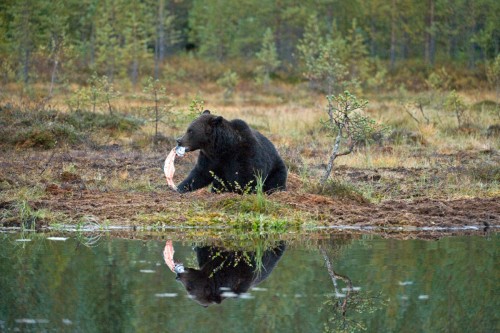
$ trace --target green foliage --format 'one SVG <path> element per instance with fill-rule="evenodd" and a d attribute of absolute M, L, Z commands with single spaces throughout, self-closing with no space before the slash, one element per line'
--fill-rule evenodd
<path fill-rule="evenodd" d="M 250 183 L 243 186 L 239 184 L 232 185 L 226 184 L 211 172 L 212 175 L 225 190 L 232 189 L 243 195 L 238 198 L 229 198 L 218 203 L 218 206 L 229 212 L 241 214 L 252 214 L 259 222 L 264 218 L 269 219 L 265 217 L 261 215 L 275 215 L 280 208 L 277 204 L 268 199 L 266 194 L 263 189 L 264 187 L 264 180 L 260 174 L 255 175 L 255 190 L 253 187 L 254 182 L 252 180 Z"/>
<path fill-rule="evenodd" d="M 170 100 L 169 96 L 167 96 L 165 86 L 160 83 L 159 80 L 154 80 L 151 76 L 147 80 L 143 91 L 146 95 L 147 100 L 155 104 L 152 106 L 147 106 L 144 108 L 148 114 L 152 114 L 151 122 L 154 122 L 155 126 L 155 133 L 153 142 L 156 146 L 159 137 L 158 130 L 158 126 L 169 113 L 173 105 Z"/>
<path fill-rule="evenodd" d="M 496 97 L 497 103 L 500 103 L 500 99 L 499 101 L 500 95 L 500 54 L 498 55 L 497 55 L 495 59 L 487 63 L 486 68 L 486 72 L 488 81 L 493 88 L 495 89 L 496 93 Z"/>
<path fill-rule="evenodd" d="M 445 91 L 449 89 L 451 84 L 451 78 L 449 74 L 443 66 L 442 68 L 429 74 L 428 79 L 427 77 L 426 83 L 429 89 L 434 90 L 441 91 Z"/>
<path fill-rule="evenodd" d="M 111 101 L 119 97 L 120 96 L 120 92 L 116 90 L 115 91 L 114 84 L 109 79 L 107 76 L 103 76 L 97 80 L 97 87 L 100 91 L 100 96 L 101 94 L 103 102 L 107 107 L 110 114 L 114 113 L 113 112 L 113 109 L 111 103 Z"/>
<path fill-rule="evenodd" d="M 204 107 L 205 101 L 198 96 L 196 96 L 191 102 L 188 110 L 193 119 L 200 115 L 205 109 Z"/>
<path fill-rule="evenodd" d="M 12 223 L 20 227 L 22 232 L 30 230 L 32 231 L 44 221 L 56 219 L 54 214 L 45 209 L 37 209 L 33 207 L 23 193 L 20 197 L 8 204 L 9 207 L 3 207 L 0 210 L 0 221 L 4 223 Z M 3 208 L 9 208 L 8 210 L 4 210 Z"/>
<path fill-rule="evenodd" d="M 257 78 L 256 76 L 257 83 L 262 84 L 267 87 L 270 81 L 270 75 L 279 67 L 281 63 L 278 56 L 274 39 L 274 35 L 271 29 L 269 27 L 265 33 L 263 38 L 261 50 L 256 54 L 256 58 L 257 58 L 261 64 L 257 66 L 256 70 Z"/>
<path fill-rule="evenodd" d="M 486 71 L 488 79 L 491 85 L 497 89 L 500 85 L 500 54 L 498 55 L 497 55 L 495 59 L 488 63 L 486 67 Z"/>
<path fill-rule="evenodd" d="M 232 96 L 239 81 L 239 77 L 238 74 L 230 70 L 227 70 L 222 77 L 217 80 L 217 83 L 220 87 L 224 88 L 224 98 L 225 100 L 229 100 Z"/>
<path fill-rule="evenodd" d="M 113 108 L 111 102 L 116 99 L 122 94 L 119 91 L 115 90 L 114 85 L 107 76 L 102 76 L 100 77 L 94 72 L 87 81 L 88 85 L 87 87 L 80 88 L 75 91 L 70 98 L 68 98 L 66 102 L 71 111 L 86 110 L 90 107 L 94 113 L 102 107 L 107 109 L 111 115 L 113 112 Z"/>
<path fill-rule="evenodd" d="M 461 128 L 464 123 L 463 118 L 468 108 L 463 100 L 454 89 L 446 98 L 444 103 L 444 107 L 445 111 L 449 112 L 454 114 L 457 120 L 458 127 Z"/>
<path fill-rule="evenodd" d="M 369 65 L 370 69 L 369 72 L 373 74 L 368 76 L 366 79 L 366 83 L 367 87 L 371 89 L 380 90 L 384 88 L 391 88 L 387 83 L 388 71 L 383 65 L 379 59 L 373 59 Z"/>
<path fill-rule="evenodd" d="M 368 143 L 373 140 L 374 134 L 383 132 L 384 128 L 372 119 L 359 113 L 367 106 L 368 101 L 359 99 L 346 90 L 343 94 L 327 96 L 328 104 L 327 112 L 329 117 L 328 120 L 321 122 L 328 135 L 335 138 L 333 149 L 324 175 L 321 180 L 321 184 L 325 184 L 333 168 L 333 163 L 337 157 L 347 155 L 353 152 L 354 148 L 362 143 Z"/>
<path fill-rule="evenodd" d="M 4 1 L 0 7 L 0 63 L 8 65 L 9 70 L 2 72 L 3 79 L 25 85 L 35 82 L 50 82 L 49 96 L 57 83 L 64 89 L 64 78 L 80 84 L 91 71 L 107 76 L 111 80 L 129 78 L 134 87 L 145 77 L 151 75 L 157 79 L 166 78 L 164 69 L 171 65 L 172 56 L 190 54 L 185 59 L 190 62 L 196 57 L 206 60 L 259 61 L 258 79 L 265 82 L 280 62 L 280 77 L 296 78 L 301 69 L 296 62 L 303 60 L 307 77 L 318 90 L 337 93 L 347 88 L 357 92 L 360 87 L 380 85 L 381 79 L 366 81 L 378 74 L 367 66 L 367 60 L 381 59 L 386 67 L 389 62 L 392 75 L 400 75 L 408 86 L 422 87 L 432 65 L 453 63 L 454 67 L 482 68 L 481 64 L 498 56 L 498 26 L 500 6 L 497 0 L 458 1 L 451 6 L 447 1 L 414 2 L 404 1 L 393 4 L 379 0 L 346 2 L 338 1 L 304 2 L 251 0 L 242 2 L 220 1 L 113 0 L 91 1 L 47 1 Z M 470 78 L 465 78 L 461 86 L 470 86 Z M 270 30 L 274 35 L 274 43 L 268 38 Z M 185 75 L 199 75 L 188 71 Z"/>
<path fill-rule="evenodd" d="M 305 29 L 304 36 L 299 43 L 297 47 L 301 58 L 305 65 L 305 70 L 304 75 L 312 84 L 314 88 L 331 93 L 344 87 L 344 83 L 348 73 L 346 66 L 342 61 L 344 57 L 342 53 L 345 49 L 345 41 L 339 36 L 332 37 L 332 36 L 323 37 L 319 29 L 317 17 L 315 15 L 310 17 Z"/>
<path fill-rule="evenodd" d="M 305 65 L 304 75 L 312 84 L 314 88 L 324 92 L 333 93 L 348 89 L 359 91 L 361 88 L 361 81 L 368 77 L 369 65 L 367 56 L 368 54 L 363 38 L 358 30 L 356 20 L 352 20 L 352 27 L 349 29 L 345 38 L 335 28 L 332 33 L 325 36 L 320 30 L 317 16 L 311 16 L 305 29 L 304 35 L 297 46 L 301 59 Z"/>

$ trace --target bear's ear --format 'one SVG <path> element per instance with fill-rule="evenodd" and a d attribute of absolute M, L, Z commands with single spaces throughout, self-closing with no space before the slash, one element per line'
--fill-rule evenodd
<path fill-rule="evenodd" d="M 218 117 L 214 117 L 210 119 L 210 123 L 212 126 L 216 126 L 222 123 L 223 117 L 221 116 L 216 116 Z"/>
<path fill-rule="evenodd" d="M 208 110 L 204 110 L 202 113 L 202 115 L 210 114 L 210 111 Z"/>

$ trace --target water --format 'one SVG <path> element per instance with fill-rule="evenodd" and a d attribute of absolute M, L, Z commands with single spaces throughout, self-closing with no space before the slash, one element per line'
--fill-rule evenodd
<path fill-rule="evenodd" d="M 50 332 L 326 332 L 350 331 L 385 332 L 500 332 L 499 234 L 488 235 L 449 237 L 438 240 L 398 240 L 366 235 L 325 235 L 288 237 L 284 240 L 247 237 L 244 242 L 233 238 L 226 240 L 206 241 L 192 237 L 187 240 L 168 234 L 147 240 L 131 240 L 108 236 L 92 239 L 91 245 L 84 238 L 73 235 L 19 234 L 0 234 L 0 331 Z M 177 278 L 164 261 L 163 254 L 169 238 L 175 251 L 174 260 L 182 261 L 185 271 Z M 198 259 L 206 266 L 198 271 Z"/>

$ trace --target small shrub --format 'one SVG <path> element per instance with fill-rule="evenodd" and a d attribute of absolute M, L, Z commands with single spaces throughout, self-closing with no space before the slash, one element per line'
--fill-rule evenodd
<path fill-rule="evenodd" d="M 269 27 L 265 33 L 263 38 L 262 47 L 260 51 L 256 55 L 257 59 L 259 60 L 259 64 L 256 69 L 256 79 L 257 83 L 268 87 L 270 80 L 270 75 L 279 67 L 281 63 L 278 58 L 276 47 L 274 40 L 274 35 L 271 29 Z"/>
<path fill-rule="evenodd" d="M 227 70 L 222 77 L 217 80 L 217 84 L 221 87 L 224 88 L 224 98 L 225 100 L 229 100 L 232 96 L 239 81 L 239 77 L 238 74 L 230 70 Z"/>
<path fill-rule="evenodd" d="M 325 184 L 333 168 L 334 162 L 338 157 L 353 153 L 354 148 L 358 146 L 362 143 L 368 143 L 373 140 L 377 133 L 381 134 L 385 129 L 383 126 L 379 125 L 372 119 L 361 114 L 360 111 L 364 110 L 369 101 L 358 100 L 356 96 L 352 95 L 348 90 L 337 96 L 327 96 L 328 104 L 327 112 L 329 117 L 327 121 L 322 121 L 322 125 L 327 129 L 328 135 L 334 137 L 333 149 L 331 154 L 324 174 L 320 183 Z"/>
<path fill-rule="evenodd" d="M 456 116 L 458 127 L 461 128 L 464 123 L 464 117 L 467 110 L 467 106 L 461 97 L 457 94 L 454 89 L 447 97 L 444 104 L 444 108 L 447 112 L 452 113 Z"/>
<path fill-rule="evenodd" d="M 148 102 L 151 102 L 155 105 L 145 107 L 147 114 L 152 116 L 149 122 L 154 122 L 155 126 L 154 143 L 156 146 L 159 142 L 159 137 L 158 126 L 169 113 L 172 106 L 169 95 L 167 95 L 165 86 L 161 84 L 159 80 L 155 80 L 151 77 L 149 77 L 143 90 L 147 97 Z"/>

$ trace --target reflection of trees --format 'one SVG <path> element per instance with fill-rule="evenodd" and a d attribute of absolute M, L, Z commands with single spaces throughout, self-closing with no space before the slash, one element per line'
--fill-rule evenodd
<path fill-rule="evenodd" d="M 371 296 L 372 292 L 366 292 L 360 293 L 360 289 L 353 287 L 353 283 L 349 277 L 335 272 L 332 262 L 325 249 L 321 247 L 319 248 L 325 262 L 328 272 L 333 284 L 335 293 L 328 296 L 321 309 L 332 309 L 331 313 L 328 319 L 328 323 L 324 327 L 324 332 L 352 332 L 360 330 L 366 330 L 366 326 L 360 321 L 353 318 L 357 314 L 372 313 L 384 305 L 379 292 L 376 296 Z M 342 282 L 346 287 L 340 288 L 339 282 Z M 348 312 L 353 315 L 348 317 Z"/>

